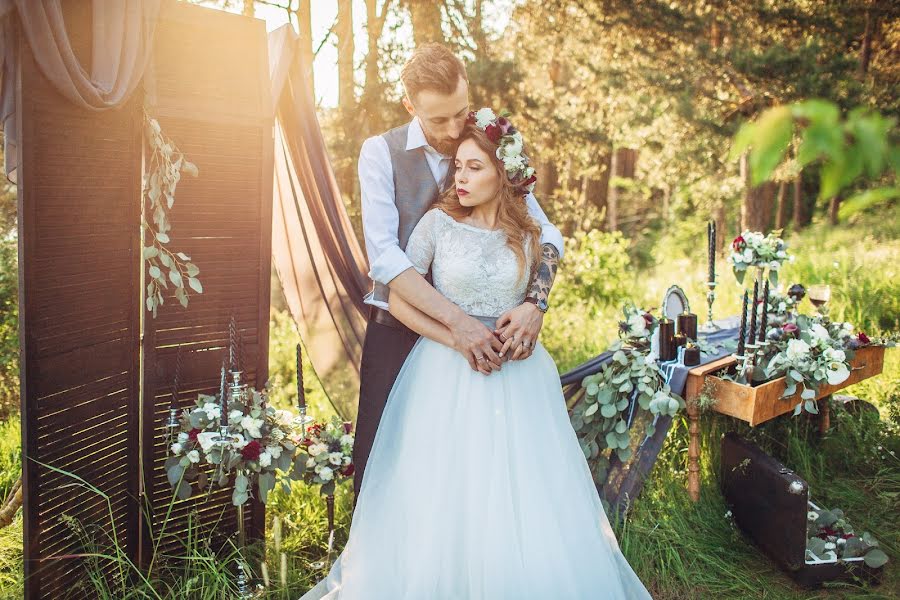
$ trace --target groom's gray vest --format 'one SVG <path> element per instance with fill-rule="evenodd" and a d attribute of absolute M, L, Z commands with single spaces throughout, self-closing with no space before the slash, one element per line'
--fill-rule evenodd
<path fill-rule="evenodd" d="M 382 134 L 389 149 L 393 172 L 394 194 L 394 201 L 399 213 L 399 224 L 398 231 L 399 247 L 404 251 L 414 228 L 438 197 L 439 190 L 425 157 L 424 147 L 406 151 L 409 123 Z M 389 287 L 374 281 L 374 299 L 387 302 L 389 294 Z"/>

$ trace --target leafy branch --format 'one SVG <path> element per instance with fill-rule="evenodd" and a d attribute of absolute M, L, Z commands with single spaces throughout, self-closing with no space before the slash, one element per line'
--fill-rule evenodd
<path fill-rule="evenodd" d="M 175 287 L 174 294 L 183 307 L 187 307 L 189 299 L 185 284 L 198 293 L 202 293 L 203 288 L 196 276 L 200 270 L 184 252 L 171 252 L 166 246 L 170 241 L 168 233 L 171 229 L 168 214 L 174 203 L 175 190 L 183 172 L 195 177 L 199 174 L 198 168 L 188 160 L 172 141 L 162 133 L 159 123 L 144 109 L 145 132 L 151 151 L 149 169 L 142 180 L 142 197 L 146 197 L 153 216 L 155 228 L 151 227 L 142 214 L 142 231 L 152 231 L 152 245 L 142 247 L 143 260 L 147 263 L 150 280 L 146 289 L 146 306 L 156 319 L 158 306 L 165 304 L 161 289 L 168 289 L 170 281 Z"/>

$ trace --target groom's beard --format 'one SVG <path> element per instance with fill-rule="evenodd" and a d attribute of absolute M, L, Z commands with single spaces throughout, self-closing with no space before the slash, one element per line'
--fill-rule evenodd
<path fill-rule="evenodd" d="M 430 136 L 426 135 L 426 140 L 432 148 L 444 155 L 451 156 L 455 153 L 457 141 L 451 138 L 444 138 L 438 141 L 433 140 Z"/>

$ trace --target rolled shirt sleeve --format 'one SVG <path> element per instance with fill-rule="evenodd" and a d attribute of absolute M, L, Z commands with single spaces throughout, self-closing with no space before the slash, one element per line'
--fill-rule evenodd
<path fill-rule="evenodd" d="M 369 276 L 372 280 L 386 285 L 404 271 L 414 266 L 399 245 L 399 214 L 394 201 L 393 171 L 387 142 L 380 135 L 366 139 L 361 148 L 358 163 L 358 172 L 360 184 L 362 217 L 365 245 L 370 267 Z"/>
<path fill-rule="evenodd" d="M 541 244 L 551 244 L 557 249 L 560 260 L 564 253 L 564 241 L 561 232 L 551 223 L 538 203 L 536 198 L 533 193 L 529 193 L 526 197 L 526 205 L 530 214 L 537 220 L 541 228 Z"/>

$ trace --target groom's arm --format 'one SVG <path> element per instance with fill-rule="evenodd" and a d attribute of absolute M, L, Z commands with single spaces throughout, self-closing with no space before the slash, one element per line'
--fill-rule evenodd
<path fill-rule="evenodd" d="M 399 246 L 399 215 L 394 199 L 393 169 L 386 141 L 379 135 L 366 140 L 362 145 L 358 165 L 362 202 L 362 211 L 365 247 L 370 264 L 369 277 L 389 287 L 391 296 L 399 295 L 416 308 L 449 329 L 454 335 L 457 349 L 465 348 L 474 362 L 474 356 L 482 355 L 498 367 L 501 362 L 497 353 L 501 345 L 491 331 L 477 320 L 468 315 L 436 290 L 416 271 L 406 254 Z M 388 305 L 380 307 L 388 310 Z"/>
<path fill-rule="evenodd" d="M 533 271 L 526 298 L 526 302 L 502 315 L 498 321 L 496 332 L 505 343 L 500 353 L 502 358 L 511 351 L 510 360 L 524 359 L 531 355 L 542 327 L 544 313 L 537 307 L 547 305 L 558 267 L 558 263 L 562 256 L 564 244 L 562 235 L 546 216 L 533 194 L 529 193 L 526 197 L 526 203 L 530 215 L 535 218 L 541 227 L 541 261 Z M 521 342 L 528 342 L 527 349 Z"/>

